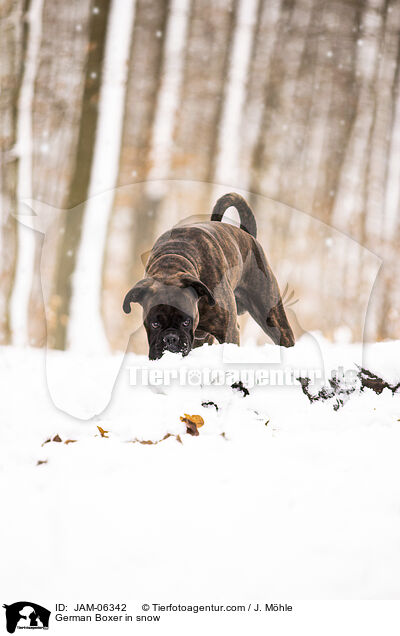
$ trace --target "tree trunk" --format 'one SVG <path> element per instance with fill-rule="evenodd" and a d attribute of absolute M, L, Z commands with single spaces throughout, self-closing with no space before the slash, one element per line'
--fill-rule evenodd
<path fill-rule="evenodd" d="M 187 194 L 183 189 L 178 203 L 176 199 L 176 192 L 173 187 L 162 200 L 162 214 L 169 213 L 168 225 L 181 220 L 186 216 L 211 213 L 212 182 L 216 173 L 218 149 L 218 135 L 222 120 L 224 100 L 226 94 L 229 64 L 238 6 L 237 0 L 192 0 L 185 53 L 184 66 L 179 105 L 176 113 L 173 140 L 170 157 L 169 177 L 173 179 L 201 182 L 203 186 L 193 187 L 188 183 Z"/>
<path fill-rule="evenodd" d="M 399 108 L 400 40 L 399 36 L 400 2 L 391 2 L 386 5 L 385 33 L 381 43 L 375 92 L 374 113 L 374 121 L 371 138 L 369 162 L 364 191 L 363 242 L 382 258 L 382 266 L 374 288 L 369 315 L 367 339 L 400 338 L 398 283 L 400 270 L 398 256 L 400 241 L 399 227 L 395 228 L 400 209 L 399 186 L 400 173 L 394 174 L 398 168 L 399 156 L 398 142 L 399 136 Z M 397 182 L 397 186 L 393 184 L 393 177 Z"/>
<path fill-rule="evenodd" d="M 382 48 L 385 37 L 387 10 L 386 0 L 367 2 L 360 16 L 360 24 L 355 45 L 356 53 L 356 75 L 358 87 L 357 102 L 353 110 L 352 125 L 348 135 L 340 171 L 332 215 L 332 221 L 338 228 L 351 236 L 362 246 L 372 248 L 379 255 L 380 247 L 380 235 L 375 236 L 372 243 L 367 239 L 365 222 L 368 213 L 371 214 L 371 208 L 367 202 L 369 187 L 371 158 L 377 149 L 373 143 L 377 101 L 381 97 L 376 93 Z M 352 328 L 353 336 L 362 338 L 363 334 L 355 331 L 355 309 L 359 306 L 361 297 L 366 296 L 369 301 L 375 279 L 375 271 L 366 266 L 362 250 L 354 250 L 347 253 L 340 265 L 342 271 L 341 306 L 342 322 Z M 369 320 L 374 317 L 369 310 Z M 382 208 L 378 214 L 384 214 Z"/>
<path fill-rule="evenodd" d="M 11 340 L 11 333 L 9 307 L 14 280 L 17 255 L 17 229 L 16 225 L 18 160 L 15 146 L 17 135 L 17 107 L 22 75 L 22 63 L 25 49 L 26 35 L 23 25 L 26 8 L 23 0 L 2 0 L 0 6 L 0 151 L 0 187 L 1 191 L 0 210 L 0 344 L 9 344 Z"/>
<path fill-rule="evenodd" d="M 229 63 L 230 51 L 238 3 L 234 0 L 193 0 L 191 11 L 180 104 L 176 119 L 174 142 L 170 165 L 171 178 L 194 179 L 207 182 L 213 180 L 216 157 L 217 130 L 220 124 L 226 86 L 225 82 Z"/>
<path fill-rule="evenodd" d="M 260 0 L 259 4 L 248 74 L 246 85 L 246 97 L 242 117 L 242 129 L 245 133 L 239 141 L 240 147 L 240 163 L 243 188 L 250 189 L 253 183 L 253 165 L 260 134 L 266 103 L 267 84 L 269 77 L 272 57 L 276 48 L 276 41 L 282 34 L 284 19 L 281 13 L 281 0 L 271 0 L 267 3 Z"/>
<path fill-rule="evenodd" d="M 157 213 L 157 206 L 146 193 L 145 182 L 151 168 L 152 134 L 162 77 L 163 55 L 169 6 L 169 1 L 147 0 L 137 0 L 132 39 L 119 166 L 119 174 L 109 226 L 109 238 L 106 249 L 103 283 L 103 313 L 106 331 L 112 347 L 121 350 L 125 349 L 132 329 L 132 320 L 128 320 L 122 311 L 122 303 L 125 293 L 142 274 L 143 270 L 141 255 L 151 246 Z M 139 316 L 134 314 L 133 319 L 140 326 Z"/>
<path fill-rule="evenodd" d="M 55 289 L 58 261 L 64 235 L 72 180 L 76 165 L 78 138 L 84 89 L 85 71 L 89 50 L 89 24 L 92 4 L 91 0 L 83 0 L 78 3 L 64 3 L 57 0 L 44 0 L 42 20 L 42 31 L 32 107 L 32 134 L 33 138 L 32 175 L 32 197 L 34 201 L 43 202 L 47 206 L 39 206 L 41 230 L 46 233 L 46 249 L 42 249 L 44 240 L 38 235 L 36 239 L 35 262 L 29 306 L 29 341 L 32 346 L 43 346 L 46 342 L 46 319 L 50 346 L 55 346 L 55 332 L 58 319 L 56 309 L 58 302 Z"/>
<path fill-rule="evenodd" d="M 92 162 L 94 150 L 98 113 L 98 107 L 107 24 L 110 6 L 110 0 L 97 0 L 90 17 L 89 27 L 88 52 L 86 61 L 84 85 L 74 164 L 66 200 L 67 211 L 64 231 L 61 239 L 58 253 L 56 277 L 53 298 L 54 322 L 49 330 L 48 341 L 50 346 L 59 349 L 65 349 L 67 342 L 67 332 L 69 317 L 73 275 L 81 233 L 84 210 L 89 188 Z"/>

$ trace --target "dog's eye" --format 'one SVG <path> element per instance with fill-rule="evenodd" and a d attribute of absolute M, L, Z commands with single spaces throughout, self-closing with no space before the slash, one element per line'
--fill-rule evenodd
<path fill-rule="evenodd" d="M 183 326 L 187 327 L 191 324 L 191 320 L 192 319 L 189 318 L 185 319 L 182 323 Z"/>
<path fill-rule="evenodd" d="M 153 321 L 152 323 L 151 321 L 151 326 L 153 329 L 157 329 L 161 326 L 159 322 L 157 321 Z"/>

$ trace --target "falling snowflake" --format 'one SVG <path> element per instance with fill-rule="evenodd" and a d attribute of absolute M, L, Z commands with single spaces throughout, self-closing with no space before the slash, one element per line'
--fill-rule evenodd
<path fill-rule="evenodd" d="M 159 31 L 156 31 L 156 37 L 159 38 L 161 37 L 163 32 L 161 30 L 157 30 Z"/>
<path fill-rule="evenodd" d="M 94 15 L 95 14 L 99 14 L 99 8 L 96 6 L 95 6 L 92 11 Z"/>
<path fill-rule="evenodd" d="M 333 53 L 330 49 L 329 51 L 327 51 L 326 55 L 329 59 L 330 58 L 333 56 Z"/>

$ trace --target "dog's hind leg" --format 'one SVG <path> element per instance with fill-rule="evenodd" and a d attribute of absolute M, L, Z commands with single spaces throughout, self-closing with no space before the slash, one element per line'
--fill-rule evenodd
<path fill-rule="evenodd" d="M 247 281 L 245 273 L 240 285 L 239 289 L 235 290 L 235 294 L 240 300 L 240 304 L 246 307 L 248 312 L 275 344 L 287 347 L 293 346 L 295 342 L 294 336 L 286 315 L 282 299 L 276 279 L 263 253 L 261 246 L 256 242 L 257 251 L 252 253 L 250 267 L 246 268 L 249 273 Z"/>

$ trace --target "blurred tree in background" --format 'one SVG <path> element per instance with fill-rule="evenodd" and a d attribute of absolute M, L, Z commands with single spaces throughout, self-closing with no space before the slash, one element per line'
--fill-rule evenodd
<path fill-rule="evenodd" d="M 142 276 L 144 257 L 159 233 L 191 215 L 209 215 L 216 196 L 235 189 L 250 193 L 259 226 L 259 236 L 282 288 L 288 281 L 300 300 L 291 319 L 297 332 L 316 328 L 332 339 L 344 327 L 351 339 L 362 339 L 363 316 L 376 272 L 376 254 L 383 262 L 369 307 L 367 334 L 369 339 L 400 338 L 400 297 L 398 254 L 400 235 L 400 0 L 71 0 L 1 0 L 0 79 L 1 207 L 0 342 L 14 342 L 17 329 L 13 315 L 26 315 L 25 341 L 35 346 L 49 345 L 60 350 L 69 347 L 73 298 L 80 283 L 79 252 L 102 250 L 101 290 L 92 312 L 101 313 L 110 349 L 125 349 L 130 333 L 141 325 L 139 309 L 128 320 L 120 307 L 126 290 Z M 25 251 L 15 218 L 23 196 L 46 205 L 40 213 L 47 248 L 42 250 L 43 236 L 35 232 L 29 275 L 19 267 Z M 83 229 L 88 212 L 87 198 L 111 190 L 106 203 L 99 199 L 98 223 L 106 227 L 105 243 L 91 244 Z M 106 96 L 116 84 L 121 88 L 120 104 Z M 116 58 L 116 32 L 126 44 L 124 51 Z M 77 312 L 73 319 L 89 325 L 91 320 Z M 18 293 L 22 276 L 30 294 Z M 107 138 L 99 119 L 114 133 Z"/>
<path fill-rule="evenodd" d="M 3 0 L 0 6 L 0 145 L 1 153 L 0 176 L 1 199 L 0 216 L 1 220 L 0 237 L 0 343 L 8 345 L 11 341 L 11 331 L 9 307 L 14 280 L 16 259 L 18 251 L 16 222 L 18 161 L 16 149 L 17 137 L 17 105 L 19 97 L 21 84 L 23 60 L 26 48 L 26 42 L 23 18 L 24 14 L 24 1 Z"/>

